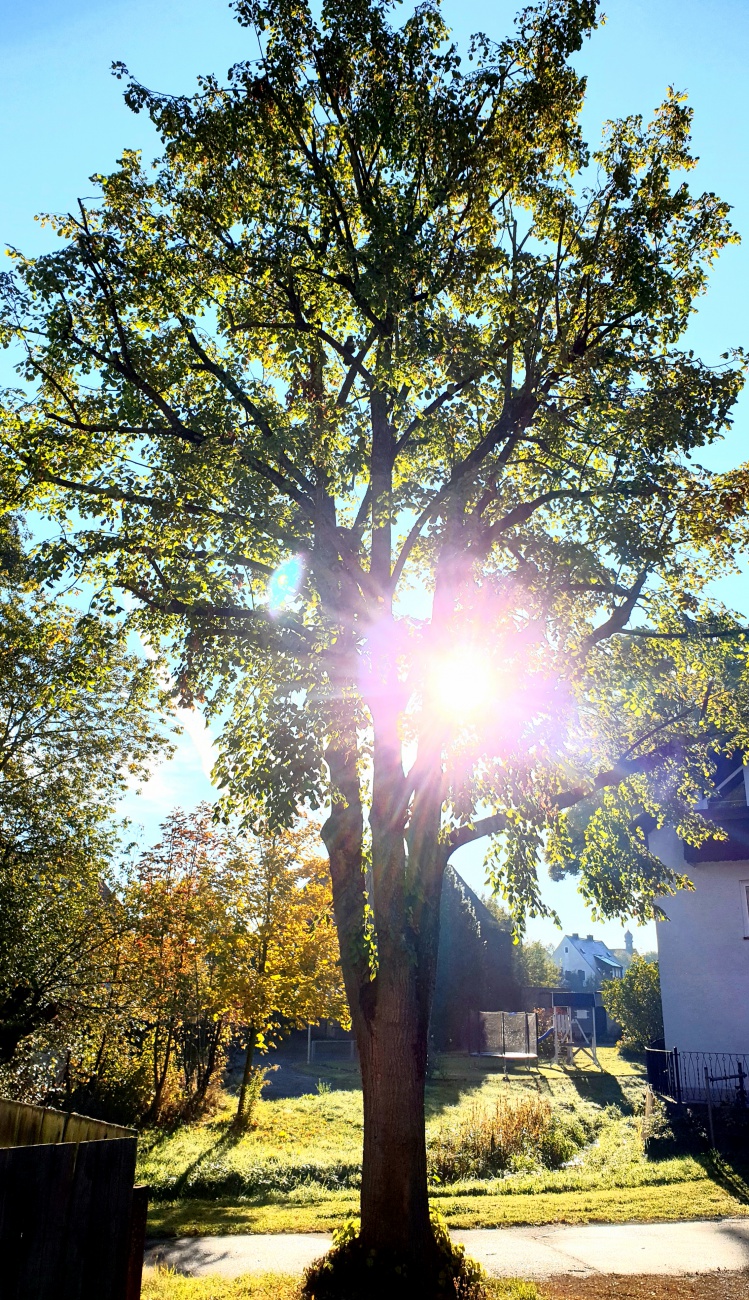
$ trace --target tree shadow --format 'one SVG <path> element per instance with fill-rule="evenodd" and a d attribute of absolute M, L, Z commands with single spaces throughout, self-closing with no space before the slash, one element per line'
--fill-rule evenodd
<path fill-rule="evenodd" d="M 245 1133 L 232 1128 L 230 1120 L 226 1129 L 211 1145 L 207 1147 L 191 1162 L 181 1171 L 170 1190 L 169 1198 L 181 1199 L 185 1191 L 188 1181 L 201 1167 L 206 1161 L 213 1159 L 230 1150 L 244 1137 Z"/>
<path fill-rule="evenodd" d="M 506 1075 L 503 1062 L 497 1058 L 470 1055 L 466 1053 L 445 1053 L 436 1059 L 435 1067 L 427 1081 L 425 1104 L 427 1120 L 435 1118 L 448 1108 L 456 1105 L 484 1086 L 490 1080 L 496 1080 L 500 1088 L 506 1084 L 508 1097 L 516 1097 L 526 1091 L 549 1094 L 551 1090 L 547 1080 L 534 1068 L 530 1070 L 524 1066 L 510 1065 Z"/>
<path fill-rule="evenodd" d="M 604 1070 L 580 1069 L 558 1067 L 573 1086 L 581 1100 L 601 1106 L 613 1105 L 617 1107 L 625 1114 L 632 1114 L 634 1109 L 633 1101 L 622 1086 L 618 1077 Z M 633 1087 L 640 1087 L 640 1081 L 636 1078 L 633 1082 Z"/>
<path fill-rule="evenodd" d="M 695 1155 L 697 1162 L 701 1164 L 710 1178 L 743 1205 L 749 1205 L 749 1168 L 746 1162 L 746 1158 L 727 1156 L 715 1151 Z"/>

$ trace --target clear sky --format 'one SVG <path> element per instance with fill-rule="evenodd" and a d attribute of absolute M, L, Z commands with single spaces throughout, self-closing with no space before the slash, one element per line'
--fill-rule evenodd
<path fill-rule="evenodd" d="M 189 92 L 199 73 L 214 72 L 222 78 L 232 63 L 257 54 L 253 36 L 236 24 L 225 0 L 136 0 L 27 0 L 5 6 L 0 33 L 0 244 L 11 244 L 33 253 L 48 245 L 51 236 L 32 221 L 35 213 L 68 209 L 79 195 L 91 194 L 90 174 L 111 169 L 123 147 L 141 148 L 151 157 L 158 143 L 145 117 L 134 117 L 122 103 L 121 88 L 108 71 L 113 60 L 123 60 L 142 82 L 161 91 Z M 730 345 L 749 345 L 749 104 L 745 54 L 749 45 L 749 6 L 745 0 L 609 0 L 606 25 L 587 42 L 576 61 L 590 83 L 583 124 L 589 141 L 596 142 L 603 120 L 629 113 L 650 114 L 670 84 L 687 91 L 695 111 L 694 137 L 701 164 L 691 183 L 716 192 L 732 204 L 735 225 L 746 234 L 746 245 L 728 250 L 714 273 L 710 291 L 690 329 L 690 345 L 712 362 Z M 198 717 L 191 717 L 174 759 L 157 772 L 141 796 L 128 799 L 128 810 L 148 841 L 155 837 L 159 821 L 176 803 L 188 808 L 213 793 L 206 774 L 210 767 L 210 741 Z M 476 29 L 500 38 L 508 31 L 517 5 L 503 0 L 445 0 L 444 10 L 460 42 Z M 545 888 L 567 931 L 594 932 L 615 946 L 621 944 L 621 924 L 592 924 L 570 881 Z M 718 469 L 747 458 L 748 395 L 741 400 L 733 435 L 704 459 Z M 733 607 L 749 613 L 749 585 L 744 575 L 720 582 L 719 595 Z M 469 845 L 456 863 L 474 888 L 482 887 L 481 847 Z M 548 922 L 530 922 L 529 933 L 546 941 L 560 937 Z M 640 948 L 654 947 L 653 926 L 635 937 Z"/>

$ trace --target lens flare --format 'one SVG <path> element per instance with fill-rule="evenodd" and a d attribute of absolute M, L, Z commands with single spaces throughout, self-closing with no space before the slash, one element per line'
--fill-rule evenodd
<path fill-rule="evenodd" d="M 266 591 L 268 607 L 271 613 L 279 613 L 293 604 L 300 588 L 304 572 L 304 564 L 301 556 L 292 556 L 280 564 L 269 578 Z"/>
<path fill-rule="evenodd" d="M 436 709 L 444 717 L 454 722 L 475 721 L 495 699 L 497 688 L 496 678 L 488 657 L 477 648 L 469 647 L 459 647 L 442 655 L 432 665 L 427 676 L 427 704 L 430 709 Z"/>

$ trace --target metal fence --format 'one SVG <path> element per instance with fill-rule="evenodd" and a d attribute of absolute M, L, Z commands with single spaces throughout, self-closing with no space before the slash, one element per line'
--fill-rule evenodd
<path fill-rule="evenodd" d="M 705 1104 L 710 1100 L 713 1105 L 749 1107 L 749 1054 L 738 1053 L 715 1053 L 672 1050 L 646 1049 L 646 1060 L 648 1081 L 656 1093 L 680 1105 Z"/>

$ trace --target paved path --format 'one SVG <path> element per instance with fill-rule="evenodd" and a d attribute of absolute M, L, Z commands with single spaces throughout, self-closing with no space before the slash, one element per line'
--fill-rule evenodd
<path fill-rule="evenodd" d="M 454 1238 L 493 1276 L 518 1276 L 535 1279 L 564 1274 L 586 1276 L 597 1273 L 678 1275 L 725 1270 L 749 1269 L 749 1218 L 672 1223 L 528 1227 L 455 1231 Z M 193 1277 L 218 1273 L 230 1278 L 247 1273 L 272 1272 L 297 1274 L 326 1251 L 331 1239 L 323 1234 L 250 1234 L 246 1235 L 181 1238 L 150 1243 L 146 1250 L 146 1264 L 161 1263 Z"/>

